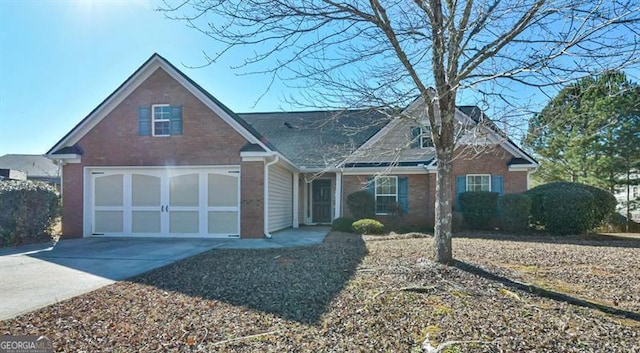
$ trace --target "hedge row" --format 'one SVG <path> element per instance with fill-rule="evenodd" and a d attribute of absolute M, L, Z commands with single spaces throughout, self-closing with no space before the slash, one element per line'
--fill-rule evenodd
<path fill-rule="evenodd" d="M 41 182 L 25 181 L 2 181 L 0 185 L 0 246 L 12 246 L 30 242 L 50 235 L 51 230 L 60 214 L 60 196 L 54 188 Z"/>
<path fill-rule="evenodd" d="M 467 192 L 460 194 L 459 198 L 465 225 L 472 229 L 486 229 L 490 227 L 493 221 L 497 218 L 505 230 L 512 231 L 522 231 L 527 229 L 530 224 L 541 227 L 552 234 L 578 234 L 592 230 L 600 225 L 615 212 L 616 200 L 612 194 L 604 190 L 583 184 L 564 182 L 558 182 L 539 186 L 521 194 L 503 195 L 499 197 L 496 193 L 486 192 Z"/>

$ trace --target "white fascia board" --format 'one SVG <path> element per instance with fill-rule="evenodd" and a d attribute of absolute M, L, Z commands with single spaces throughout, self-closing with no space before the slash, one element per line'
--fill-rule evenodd
<path fill-rule="evenodd" d="M 101 121 L 105 117 L 158 69 L 161 68 L 190 92 L 233 128 L 249 142 L 257 144 L 267 151 L 272 150 L 268 147 L 241 125 L 220 107 L 192 84 L 185 79 L 185 78 L 157 55 L 151 61 L 136 74 L 132 77 L 114 94 L 106 101 L 102 103 L 100 108 L 94 112 L 79 126 L 74 129 L 73 133 L 69 135 L 53 147 L 50 151 L 54 151 L 66 146 L 70 146 L 75 144 Z"/>
<path fill-rule="evenodd" d="M 369 175 L 376 174 L 385 175 L 408 174 L 425 174 L 436 173 L 436 169 L 428 169 L 424 166 L 416 166 L 414 167 L 396 167 L 388 168 L 372 167 L 350 168 L 346 168 L 342 170 L 343 175 Z"/>
<path fill-rule="evenodd" d="M 540 166 L 536 164 L 519 164 L 517 165 L 510 165 L 508 168 L 509 171 L 532 171 L 538 168 Z"/>
<path fill-rule="evenodd" d="M 81 158 L 82 156 L 78 154 L 47 154 L 46 157 L 53 160 L 62 162 L 67 163 L 81 163 Z"/>
<path fill-rule="evenodd" d="M 273 153 L 269 152 L 257 151 L 243 151 L 239 153 L 242 158 L 249 157 L 269 157 L 273 156 Z"/>

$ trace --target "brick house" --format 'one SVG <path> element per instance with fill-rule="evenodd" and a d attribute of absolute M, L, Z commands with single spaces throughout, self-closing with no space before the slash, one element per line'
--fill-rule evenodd
<path fill-rule="evenodd" d="M 405 222 L 416 224 L 433 223 L 436 168 L 433 149 L 427 131 L 417 127 L 421 102 L 417 101 L 400 113 L 362 110 L 261 113 L 236 114 L 161 56 L 155 53 L 119 87 L 45 154 L 62 163 L 63 233 L 68 237 L 113 236 L 222 237 L 269 237 L 271 232 L 304 224 L 326 224 L 346 214 L 345 197 L 354 191 L 368 189 L 376 198 L 376 213 L 384 220 L 392 204 L 402 207 Z M 508 139 L 476 107 L 460 107 L 456 117 L 460 123 L 460 145 L 454 167 L 456 193 L 468 190 L 491 190 L 503 193 L 521 192 L 527 189 L 529 173 L 537 168 L 537 162 Z M 472 139 L 474 148 L 466 148 Z"/>

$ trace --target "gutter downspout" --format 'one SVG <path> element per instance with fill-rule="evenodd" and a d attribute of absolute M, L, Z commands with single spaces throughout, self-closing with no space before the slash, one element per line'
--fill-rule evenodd
<path fill-rule="evenodd" d="M 271 239 L 272 235 L 269 232 L 269 217 L 268 219 L 269 211 L 269 167 L 279 161 L 279 156 L 276 154 L 274 160 L 265 164 L 264 173 L 264 231 L 264 235 L 267 239 Z"/>

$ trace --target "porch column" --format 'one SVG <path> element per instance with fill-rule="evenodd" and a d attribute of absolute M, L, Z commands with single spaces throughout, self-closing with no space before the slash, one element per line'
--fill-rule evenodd
<path fill-rule="evenodd" d="M 292 227 L 294 228 L 298 228 L 299 226 L 299 173 L 294 171 L 293 176 L 293 222 Z"/>
<path fill-rule="evenodd" d="M 342 173 L 340 172 L 336 172 L 336 178 L 335 193 L 334 198 L 335 202 L 334 213 L 334 219 L 338 218 L 341 216 L 342 194 Z"/>

